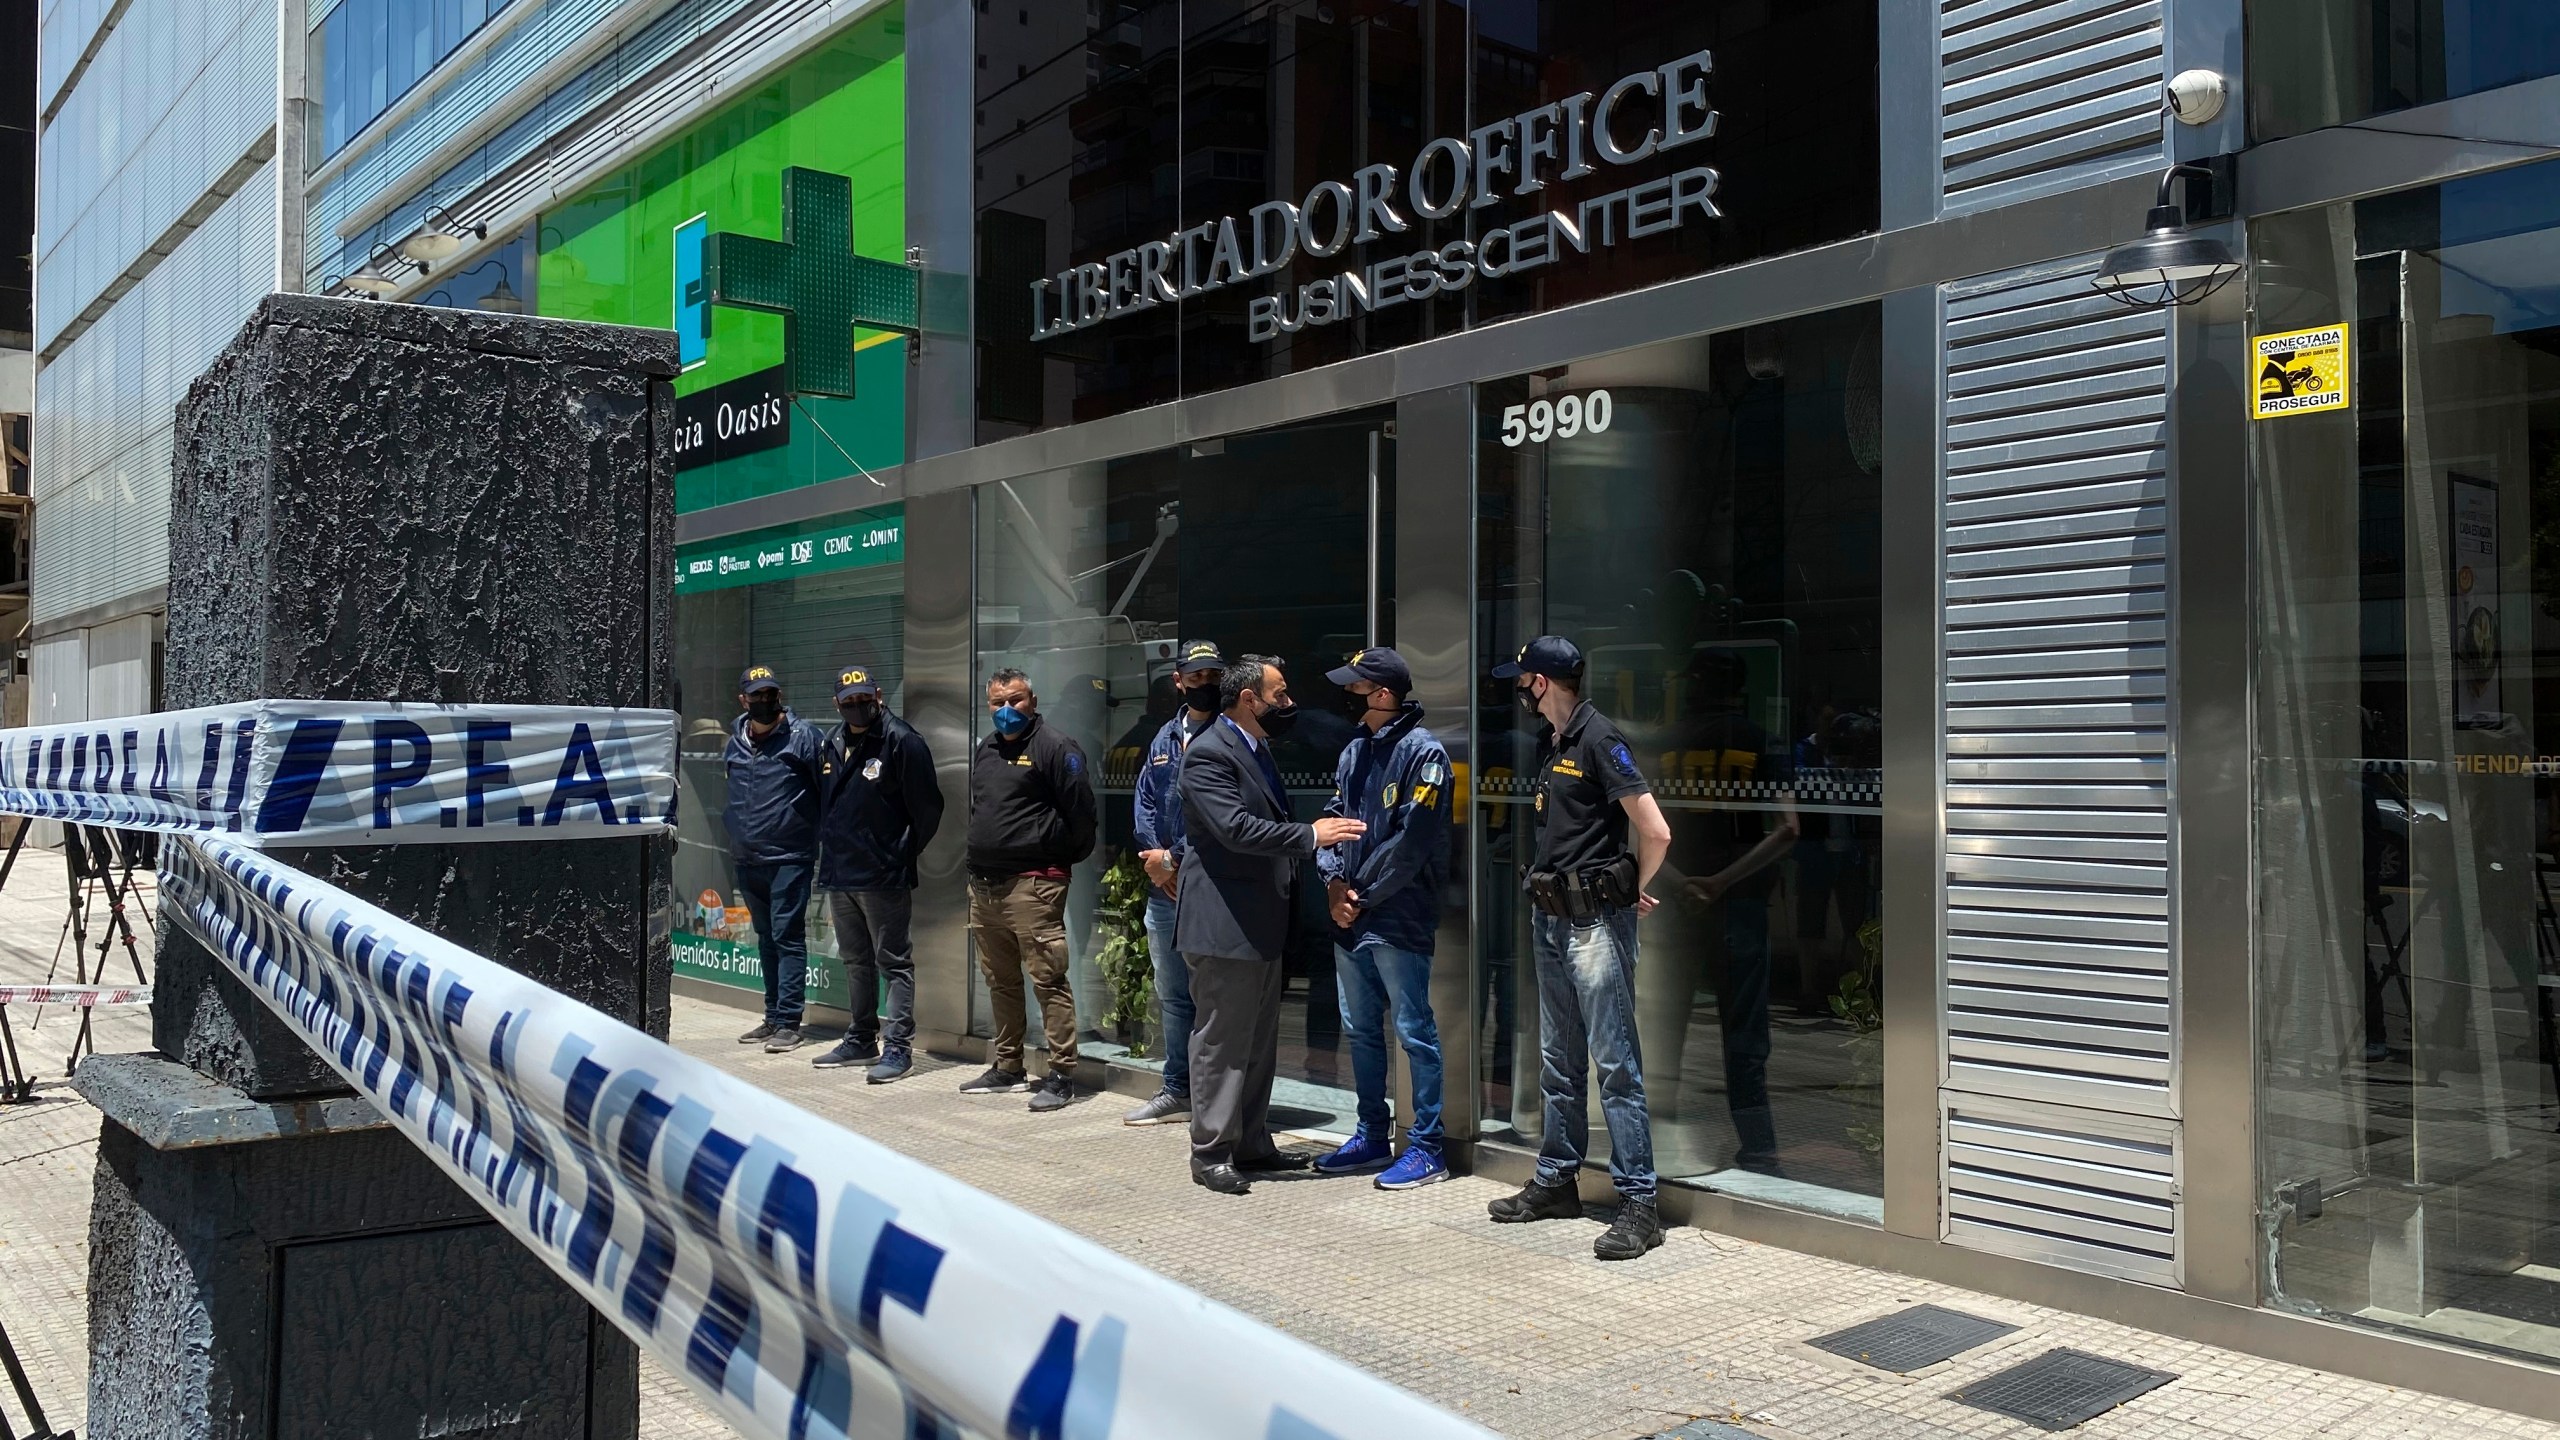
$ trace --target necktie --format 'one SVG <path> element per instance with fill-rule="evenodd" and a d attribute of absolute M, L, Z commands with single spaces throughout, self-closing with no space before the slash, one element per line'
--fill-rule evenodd
<path fill-rule="evenodd" d="M 1286 790 L 1267 743 L 1253 747 L 1260 769 L 1282 814 L 1288 814 L 1288 800 Z"/>

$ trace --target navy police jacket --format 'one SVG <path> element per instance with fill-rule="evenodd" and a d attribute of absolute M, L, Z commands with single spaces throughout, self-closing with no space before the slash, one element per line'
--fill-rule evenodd
<path fill-rule="evenodd" d="M 734 863 L 747 865 L 808 864 L 816 858 L 818 836 L 820 731 L 786 709 L 776 728 L 761 738 L 750 737 L 746 716 L 735 719 L 723 756 L 728 801 L 723 815 Z"/>
<path fill-rule="evenodd" d="M 1425 955 L 1432 954 L 1439 925 L 1440 892 L 1447 877 L 1450 836 L 1450 765 L 1444 748 L 1422 723 L 1423 708 L 1408 701 L 1400 715 L 1373 735 L 1365 728 L 1346 745 L 1337 764 L 1337 789 L 1323 813 L 1360 820 L 1368 827 L 1364 836 L 1319 852 L 1318 869 L 1327 881 L 1345 880 L 1360 897 L 1361 910 L 1351 930 L 1333 928 L 1334 943 L 1348 950 L 1374 943 Z"/>
<path fill-rule="evenodd" d="M 911 726 L 883 709 L 872 729 L 857 735 L 841 724 L 821 749 L 821 853 L 816 884 L 828 890 L 913 890 L 917 884 L 917 858 L 938 830 L 945 806 L 928 747 Z"/>
<path fill-rule="evenodd" d="M 1215 713 L 1199 715 L 1186 708 L 1160 727 L 1148 750 L 1134 787 L 1134 839 L 1137 850 L 1161 849 L 1170 852 L 1178 861 L 1185 841 L 1184 819 L 1176 788 L 1187 743 L 1219 718 Z"/>

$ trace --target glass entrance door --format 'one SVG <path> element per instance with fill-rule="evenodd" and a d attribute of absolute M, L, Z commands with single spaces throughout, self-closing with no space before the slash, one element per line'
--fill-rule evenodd
<path fill-rule="evenodd" d="M 1180 641 L 1214 640 L 1228 656 L 1267 655 L 1280 661 L 1305 717 L 1275 751 L 1297 818 L 1313 819 L 1333 792 L 1335 763 L 1353 728 L 1323 674 L 1364 645 L 1394 641 L 1393 412 L 1376 410 L 985 486 L 979 494 L 979 676 L 1010 665 L 1029 674 L 1048 723 L 1062 725 L 1095 763 L 1103 822 L 1098 852 L 1077 870 L 1067 915 L 1078 1015 L 1088 1051 L 1159 1065 L 1166 1043 L 1146 1005 L 1129 1003 L 1144 965 L 1144 882 L 1135 858 L 1134 801 L 1151 739 L 1176 708 L 1173 666 Z M 1330 941 L 1311 871 L 1287 961 L 1275 1123 L 1347 1129 L 1351 1114 L 1349 1062 L 1341 1041 Z M 984 981 L 972 969 L 973 1019 L 985 1017 Z"/>
<path fill-rule="evenodd" d="M 2261 1197 L 2279 1304 L 2551 1359 L 2560 1355 L 2560 892 L 2560 185 L 2547 164 L 2256 222 L 2253 365 L 2258 410 L 2279 413 L 2254 425 L 2260 585 L 2258 781 Z M 2344 375 L 2322 360 L 2324 343 L 2348 362 Z"/>

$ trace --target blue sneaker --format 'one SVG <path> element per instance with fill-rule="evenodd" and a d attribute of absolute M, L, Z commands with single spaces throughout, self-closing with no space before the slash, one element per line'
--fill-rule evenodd
<path fill-rule="evenodd" d="M 1315 1162 L 1315 1168 L 1320 1174 L 1345 1175 L 1385 1167 L 1392 1156 L 1392 1148 L 1386 1139 L 1372 1136 L 1365 1126 L 1360 1126 L 1345 1144 Z"/>
<path fill-rule="evenodd" d="M 1375 1180 L 1375 1187 L 1384 1190 L 1406 1190 L 1450 1179 L 1450 1171 L 1436 1150 L 1409 1145 L 1396 1162 Z"/>

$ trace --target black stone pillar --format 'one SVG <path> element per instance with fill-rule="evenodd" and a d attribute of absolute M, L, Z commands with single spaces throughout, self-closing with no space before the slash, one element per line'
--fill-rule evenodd
<path fill-rule="evenodd" d="M 270 296 L 178 408 L 174 479 L 166 702 L 173 708 L 269 698 L 668 707 L 672 623 L 671 334 L 414 306 Z M 636 1351 L 377 1116 L 184 930 L 164 921 L 153 1017 L 158 1058 L 118 1057 L 79 1082 L 107 1114 L 92 1221 L 91 1428 L 99 1437 L 292 1437 L 378 1433 L 620 1438 L 636 1431 Z M 669 841 L 641 838 L 298 849 L 283 859 L 654 1035 L 667 1030 Z"/>

